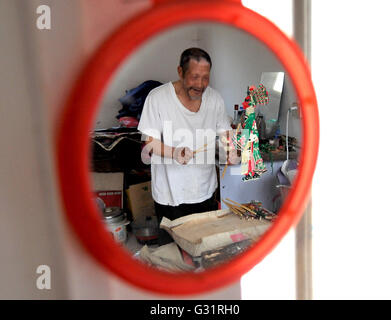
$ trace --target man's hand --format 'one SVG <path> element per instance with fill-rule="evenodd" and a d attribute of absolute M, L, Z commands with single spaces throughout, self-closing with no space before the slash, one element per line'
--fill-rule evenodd
<path fill-rule="evenodd" d="M 187 147 L 177 147 L 179 148 L 175 148 L 173 154 L 173 159 L 179 163 L 179 164 L 184 165 L 188 163 L 193 156 L 193 152 Z"/>
<path fill-rule="evenodd" d="M 238 155 L 238 151 L 235 149 L 228 151 L 227 161 L 228 165 L 235 165 L 240 163 L 241 161 L 241 157 L 242 156 Z"/>

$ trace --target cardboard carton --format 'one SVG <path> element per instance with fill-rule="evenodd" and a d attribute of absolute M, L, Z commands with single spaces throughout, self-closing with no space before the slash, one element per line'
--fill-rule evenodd
<path fill-rule="evenodd" d="M 163 217 L 160 227 L 166 230 L 172 237 L 179 246 L 193 257 L 199 257 L 204 252 L 217 249 L 243 240 L 248 239 L 255 241 L 271 226 L 271 222 L 264 220 L 249 220 L 241 219 L 227 208 L 222 210 L 212 211 L 203 213 L 199 213 L 186 216 L 171 221 L 167 218 Z"/>

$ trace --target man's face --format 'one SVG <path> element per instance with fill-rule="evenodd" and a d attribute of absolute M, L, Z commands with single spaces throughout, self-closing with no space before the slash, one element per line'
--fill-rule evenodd
<path fill-rule="evenodd" d="M 202 59 L 199 62 L 191 58 L 189 62 L 188 69 L 184 75 L 181 67 L 178 67 L 179 76 L 182 82 L 183 87 L 186 93 L 191 100 L 198 100 L 202 98 L 202 95 L 209 83 L 210 69 L 210 65 L 206 60 Z"/>

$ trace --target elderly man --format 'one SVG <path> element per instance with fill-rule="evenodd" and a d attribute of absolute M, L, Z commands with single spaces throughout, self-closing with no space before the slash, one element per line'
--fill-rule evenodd
<path fill-rule="evenodd" d="M 159 224 L 163 216 L 172 220 L 190 214 L 218 209 L 214 194 L 218 185 L 214 160 L 216 135 L 226 134 L 231 128 L 226 112 L 223 99 L 217 91 L 209 87 L 210 74 L 212 62 L 208 53 L 198 48 L 190 48 L 181 53 L 180 64 L 177 69 L 180 80 L 166 83 L 152 90 L 146 99 L 138 128 L 146 137 L 147 150 L 152 152 L 151 172 L 152 178 L 152 195 L 155 202 L 155 209 Z M 164 230 L 160 230 L 159 239 L 160 245 L 173 241 Z M 233 151 L 230 155 L 235 159 L 230 162 L 238 162 Z"/>

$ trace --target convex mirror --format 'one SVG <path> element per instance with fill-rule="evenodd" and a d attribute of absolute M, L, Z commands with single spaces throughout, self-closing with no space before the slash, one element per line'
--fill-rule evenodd
<path fill-rule="evenodd" d="M 76 234 L 88 252 L 101 264 L 129 283 L 151 291 L 169 294 L 194 294 L 213 290 L 236 281 L 269 253 L 300 218 L 306 204 L 316 161 L 319 137 L 317 103 L 308 68 L 299 47 L 268 20 L 243 6 L 237 1 L 172 1 L 160 2 L 123 25 L 102 44 L 81 72 L 65 104 L 56 142 L 59 182 L 66 215 Z M 91 130 L 109 128 L 102 115 L 115 97 L 145 80 L 176 81 L 176 67 L 181 52 L 188 47 L 203 47 L 211 52 L 213 64 L 210 85 L 219 91 L 228 107 L 241 103 L 238 98 L 245 95 L 246 87 L 266 80 L 268 73 L 276 73 L 277 78 L 284 74 L 284 84 L 279 111 L 265 108 L 264 113 L 269 135 L 263 139 L 273 139 L 273 122 L 282 124 L 287 118 L 291 107 L 296 106 L 300 115 L 300 129 L 295 129 L 299 138 L 297 158 L 299 164 L 292 184 L 280 203 L 274 209 L 279 212 L 276 218 L 259 239 L 246 248 L 243 252 L 221 263 L 197 272 L 182 270 L 175 272 L 153 267 L 134 256 L 135 252 L 119 245 L 108 231 L 100 211 L 102 204 L 95 201 L 90 171 L 92 167 L 91 140 Z M 250 186 L 257 181 L 243 182 L 233 168 L 224 173 L 224 164 L 220 169 L 220 200 L 257 199 L 258 195 L 242 190 L 258 190 Z M 282 186 L 268 178 L 270 183 L 265 188 L 277 188 Z M 288 160 L 280 167 L 287 172 L 292 169 Z M 281 86 L 274 81 L 273 87 L 277 93 Z M 239 197 L 240 189 L 244 195 Z M 228 206 L 222 202 L 223 209 Z"/>

